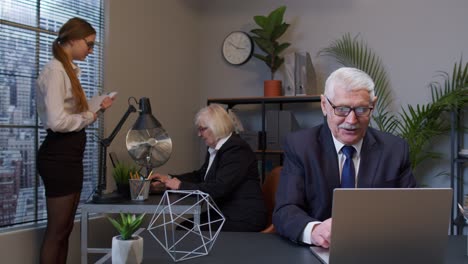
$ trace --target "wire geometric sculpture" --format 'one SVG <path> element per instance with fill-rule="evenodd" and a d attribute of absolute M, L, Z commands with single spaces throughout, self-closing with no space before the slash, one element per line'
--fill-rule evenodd
<path fill-rule="evenodd" d="M 225 218 L 211 197 L 206 193 L 199 191 L 167 190 L 164 194 L 151 220 L 147 229 L 155 239 L 171 257 L 176 262 L 206 255 L 210 252 L 218 236 L 225 221 Z M 200 212 L 205 212 L 207 217 L 200 220 Z M 181 221 L 188 223 L 190 227 L 181 224 Z M 186 215 L 193 215 L 193 219 L 189 219 Z M 220 223 L 219 227 L 215 228 L 214 224 Z"/>

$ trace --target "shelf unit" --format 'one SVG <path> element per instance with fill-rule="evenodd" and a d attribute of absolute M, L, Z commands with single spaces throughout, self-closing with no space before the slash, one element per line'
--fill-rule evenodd
<path fill-rule="evenodd" d="M 227 109 L 230 109 L 237 105 L 241 105 L 254 104 L 261 105 L 261 123 L 260 140 L 259 145 L 262 147 L 257 151 L 254 152 L 261 154 L 262 166 L 262 180 L 264 180 L 265 174 L 265 158 L 266 154 L 281 154 L 283 151 L 271 150 L 266 150 L 266 130 L 265 124 L 266 104 L 274 104 L 279 105 L 279 110 L 283 110 L 283 104 L 302 103 L 307 103 L 320 102 L 320 95 L 309 95 L 307 96 L 287 96 L 265 97 L 249 97 L 227 98 L 211 98 L 207 99 L 207 105 L 214 103 L 227 105 Z"/>
<path fill-rule="evenodd" d="M 454 192 L 452 211 L 452 223 L 450 227 L 450 234 L 455 235 L 455 234 L 459 235 L 463 234 L 464 227 L 466 226 L 466 222 L 462 214 L 458 209 L 458 204 L 464 205 L 464 165 L 468 163 L 468 157 L 461 156 L 459 152 L 464 146 L 464 137 L 465 135 L 463 127 L 463 113 L 459 111 L 453 111 L 450 115 L 450 122 L 451 126 L 450 137 L 450 145 L 451 149 L 450 154 L 451 165 L 450 176 L 450 186 Z"/>

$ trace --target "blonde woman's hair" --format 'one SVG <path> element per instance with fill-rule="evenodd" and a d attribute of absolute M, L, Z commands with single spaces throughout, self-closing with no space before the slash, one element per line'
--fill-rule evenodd
<path fill-rule="evenodd" d="M 210 129 L 217 140 L 218 140 L 227 136 L 234 131 L 234 125 L 230 117 L 227 112 L 223 107 L 218 104 L 211 104 L 199 110 L 195 117 L 195 126 L 201 126 L 206 127 Z"/>
<path fill-rule="evenodd" d="M 72 66 L 67 55 L 63 49 L 61 45 L 67 43 L 68 41 L 75 40 L 83 39 L 91 35 L 96 34 L 95 29 L 86 20 L 76 17 L 69 19 L 59 30 L 58 36 L 53 43 L 52 47 L 52 51 L 54 58 L 61 62 L 70 80 L 72 88 L 72 93 L 76 101 L 77 111 L 82 112 L 87 111 L 89 108 L 86 98 L 85 94 L 79 81 L 77 75 Z"/>

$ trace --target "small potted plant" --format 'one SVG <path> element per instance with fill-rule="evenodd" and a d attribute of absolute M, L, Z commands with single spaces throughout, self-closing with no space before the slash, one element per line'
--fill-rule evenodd
<path fill-rule="evenodd" d="M 265 96 L 281 96 L 281 80 L 274 80 L 275 73 L 284 62 L 284 58 L 278 55 L 291 45 L 287 42 L 279 43 L 278 40 L 285 32 L 290 25 L 282 21 L 287 6 L 282 6 L 272 11 L 268 16 L 254 16 L 254 21 L 260 28 L 251 30 L 252 38 L 256 44 L 265 54 L 265 55 L 255 53 L 254 56 L 259 59 L 265 62 L 266 65 L 270 68 L 271 76 L 271 80 L 265 80 L 264 85 L 264 92 Z"/>
<path fill-rule="evenodd" d="M 112 242 L 112 263 L 124 264 L 125 263 L 141 263 L 143 258 L 143 238 L 137 235 L 133 235 L 135 231 L 139 228 L 145 215 L 144 213 L 137 217 L 135 214 L 128 214 L 120 213 L 120 222 L 116 220 L 109 217 L 108 218 L 112 225 L 116 228 L 120 235 L 113 237 Z"/>
<path fill-rule="evenodd" d="M 138 174 L 138 169 L 134 166 L 128 165 L 124 163 L 117 163 L 113 170 L 112 174 L 114 179 L 117 186 L 117 192 L 123 197 L 127 199 L 130 199 L 130 194 L 129 179 L 131 178 L 132 174 Z"/>

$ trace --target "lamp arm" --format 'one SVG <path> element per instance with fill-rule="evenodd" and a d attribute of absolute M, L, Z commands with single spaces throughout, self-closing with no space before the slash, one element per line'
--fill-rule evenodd
<path fill-rule="evenodd" d="M 133 105 L 129 104 L 128 109 L 122 117 L 119 122 L 111 133 L 110 136 L 100 141 L 101 147 L 100 171 L 98 177 L 98 181 L 97 188 L 93 197 L 93 201 L 97 202 L 101 201 L 102 197 L 102 193 L 105 188 L 106 190 L 106 176 L 107 166 L 106 162 L 107 158 L 107 149 L 110 145 L 113 140 L 120 130 L 130 114 L 137 111 Z"/>
<path fill-rule="evenodd" d="M 101 145 L 105 146 L 106 147 L 110 146 L 111 143 L 120 130 L 130 114 L 137 111 L 135 107 L 133 105 L 129 104 L 129 106 L 127 110 L 120 120 L 119 122 L 111 133 L 109 137 L 106 138 L 101 140 Z"/>

